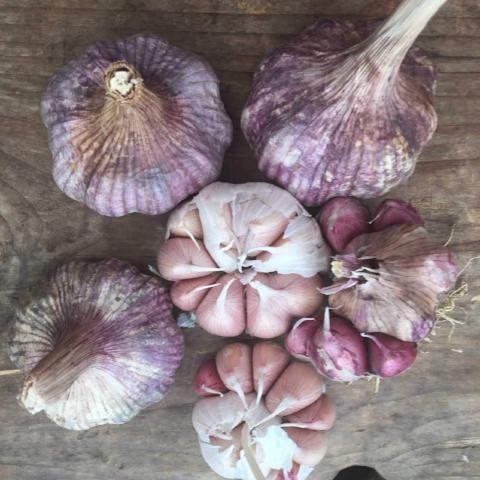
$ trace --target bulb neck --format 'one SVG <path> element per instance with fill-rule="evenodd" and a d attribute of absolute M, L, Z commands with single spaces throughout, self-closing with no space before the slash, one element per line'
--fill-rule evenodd
<path fill-rule="evenodd" d="M 132 100 L 137 96 L 138 92 L 142 85 L 143 80 L 136 69 L 125 61 L 119 61 L 111 64 L 106 70 L 104 76 L 104 84 L 107 95 L 110 97 L 123 102 Z"/>

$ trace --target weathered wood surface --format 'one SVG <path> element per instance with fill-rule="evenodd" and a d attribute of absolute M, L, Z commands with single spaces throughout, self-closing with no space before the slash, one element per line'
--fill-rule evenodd
<path fill-rule="evenodd" d="M 155 253 L 162 239 L 164 219 L 137 215 L 116 219 L 104 218 L 64 196 L 55 186 L 50 176 L 51 160 L 38 109 L 39 97 L 51 73 L 94 41 L 143 31 L 158 33 L 177 44 L 205 55 L 218 72 L 227 109 L 236 122 L 236 137 L 226 159 L 223 179 L 237 182 L 261 178 L 237 124 L 249 88 L 252 72 L 259 59 L 319 16 L 337 15 L 360 16 L 386 15 L 399 1 L 394 0 L 0 0 L 0 369 L 11 369 L 6 346 L 13 308 L 25 291 L 59 262 L 70 259 L 114 256 L 131 261 L 143 268 L 154 262 Z M 432 344 L 425 345 L 415 368 L 400 378 L 383 383 L 375 396 L 372 383 L 360 382 L 352 386 L 330 385 L 330 391 L 338 404 L 338 424 L 330 436 L 330 451 L 311 479 L 331 480 L 340 469 L 357 463 L 375 467 L 389 480 L 480 480 L 480 348 L 479 304 L 471 300 L 480 293 L 480 262 L 475 263 L 461 276 L 469 285 L 470 293 L 459 302 L 454 317 L 466 323 L 456 330 L 449 345 L 447 324 L 440 326 Z M 190 390 L 190 380 L 198 362 L 223 343 L 197 329 L 186 333 L 187 353 L 175 385 L 166 399 L 125 425 L 101 427 L 83 433 L 64 431 L 47 420 L 43 414 L 31 417 L 15 401 L 21 378 L 0 376 L 0 479 L 5 480 L 134 480 L 216 479 L 202 461 L 189 419 L 195 397 Z M 428 27 L 419 43 L 433 53 L 439 73 L 437 104 L 439 116 L 439 131 L 424 153 L 413 179 L 393 193 L 418 205 L 431 230 L 445 241 L 455 223 L 452 245 L 462 266 L 480 251 L 480 8 L 479 0 L 450 0 Z"/>

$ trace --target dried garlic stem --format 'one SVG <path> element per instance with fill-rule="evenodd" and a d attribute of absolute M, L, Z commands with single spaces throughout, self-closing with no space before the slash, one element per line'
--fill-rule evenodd
<path fill-rule="evenodd" d="M 265 478 L 259 467 L 257 462 L 252 448 L 250 442 L 250 429 L 247 423 L 245 423 L 242 429 L 241 436 L 241 441 L 246 460 L 256 480 L 265 480 Z"/>
<path fill-rule="evenodd" d="M 21 370 L 17 369 L 13 369 L 11 370 L 0 370 L 0 376 L 7 376 L 21 374 Z"/>

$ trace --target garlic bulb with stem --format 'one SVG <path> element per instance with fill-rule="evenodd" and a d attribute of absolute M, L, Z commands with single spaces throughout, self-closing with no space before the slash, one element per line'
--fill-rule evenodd
<path fill-rule="evenodd" d="M 168 211 L 190 195 L 216 179 L 219 175 L 224 154 L 232 139 L 232 126 L 220 98 L 217 77 L 205 60 L 196 55 L 176 47 L 155 35 L 136 35 L 122 40 L 99 42 L 89 47 L 82 56 L 66 65 L 52 77 L 42 97 L 41 110 L 43 120 L 49 131 L 49 141 L 54 160 L 53 175 L 56 183 L 68 196 L 83 203 L 103 215 L 120 216 L 132 212 L 159 214 Z"/>
<path fill-rule="evenodd" d="M 321 461 L 326 451 L 325 431 L 331 429 L 335 420 L 335 406 L 325 393 L 323 381 L 310 365 L 290 360 L 287 352 L 274 342 L 261 342 L 252 347 L 241 343 L 226 345 L 217 353 L 214 366 L 209 360 L 199 368 L 194 384 L 197 392 L 198 379 L 211 378 L 204 375 L 206 368 L 218 375 L 227 389 L 221 392 L 202 390 L 198 393 L 203 397 L 195 405 L 192 417 L 193 425 L 198 435 L 203 458 L 216 473 L 225 478 L 251 480 L 306 479 L 316 464 Z"/>
<path fill-rule="evenodd" d="M 261 63 L 255 74 L 251 93 L 242 115 L 242 128 L 257 157 L 260 170 L 308 206 L 318 205 L 335 196 L 352 195 L 361 198 L 379 197 L 412 175 L 418 155 L 435 131 L 437 119 L 433 106 L 435 75 L 432 64 L 423 51 L 411 45 L 434 14 L 448 0 L 404 0 L 393 14 L 382 25 L 370 20 L 320 20 L 286 45 L 277 49 Z"/>
<path fill-rule="evenodd" d="M 136 268 L 122 261 L 113 259 L 97 262 L 70 262 L 58 268 L 47 283 L 45 294 L 17 313 L 10 345 L 10 358 L 27 375 L 18 400 L 32 414 L 43 411 L 57 424 L 67 429 L 82 430 L 107 423 L 116 424 L 125 423 L 142 409 L 160 400 L 173 382 L 175 374 L 183 355 L 183 338 L 174 320 L 167 292 L 160 280 L 140 273 Z"/>
<path fill-rule="evenodd" d="M 264 183 L 250 183 L 238 185 L 217 182 L 205 188 L 196 196 L 176 209 L 170 216 L 167 226 L 167 237 L 158 254 L 158 270 L 163 277 L 174 282 L 171 293 L 173 303 L 181 309 L 194 311 L 199 325 L 212 334 L 231 337 L 241 334 L 245 329 L 249 334 L 262 338 L 273 338 L 287 332 L 292 319 L 312 314 L 320 307 L 322 298 L 317 290 L 323 285 L 318 273 L 327 269 L 330 251 L 322 237 L 318 225 L 294 197 L 278 187 Z"/>

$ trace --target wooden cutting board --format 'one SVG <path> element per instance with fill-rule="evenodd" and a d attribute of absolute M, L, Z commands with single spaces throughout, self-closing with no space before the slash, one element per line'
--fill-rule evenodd
<path fill-rule="evenodd" d="M 51 179 L 51 161 L 46 132 L 39 117 L 39 99 L 50 75 L 97 40 L 144 32 L 158 33 L 174 43 L 204 55 L 215 68 L 221 80 L 224 102 L 235 123 L 235 140 L 226 158 L 223 180 L 238 182 L 262 179 L 239 128 L 239 115 L 249 90 L 253 70 L 261 57 L 322 15 L 384 16 L 399 3 L 394 0 L 0 0 L 0 370 L 13 368 L 7 357 L 7 336 L 14 306 L 26 291 L 58 263 L 75 258 L 120 257 L 143 268 L 155 262 L 155 254 L 163 238 L 165 218 L 135 215 L 114 219 L 102 217 L 64 196 Z M 440 324 L 431 344 L 423 344 L 416 367 L 400 378 L 383 382 L 375 395 L 373 383 L 364 381 L 351 385 L 328 385 L 338 407 L 338 422 L 330 437 L 330 451 L 312 476 L 312 480 L 331 480 L 339 470 L 357 463 L 374 467 L 389 480 L 480 480 L 480 306 L 473 299 L 480 294 L 480 260 L 463 273 L 460 283 L 467 282 L 469 291 L 458 303 L 451 316 L 465 323 L 456 329 L 449 344 L 449 325 Z M 198 363 L 224 343 L 198 329 L 186 331 L 187 352 L 176 383 L 166 399 L 123 426 L 107 426 L 80 433 L 62 430 L 41 414 L 31 417 L 15 400 L 22 379 L 18 376 L 0 376 L 0 479 L 5 480 L 176 480 L 217 478 L 203 462 L 189 418 L 195 397 L 190 389 L 191 378 Z M 461 266 L 480 253 L 480 0 L 449 0 L 417 42 L 432 53 L 439 73 L 436 103 L 440 125 L 410 182 L 390 194 L 413 202 L 425 218 L 429 229 L 440 239 L 446 240 L 455 226 L 451 244 Z"/>

